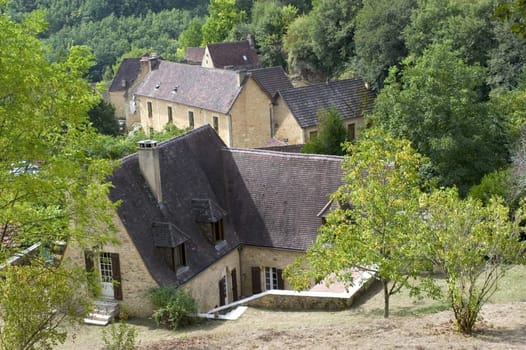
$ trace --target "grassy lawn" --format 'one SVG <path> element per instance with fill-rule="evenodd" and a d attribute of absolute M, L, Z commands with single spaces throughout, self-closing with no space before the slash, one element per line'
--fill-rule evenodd
<path fill-rule="evenodd" d="M 268 337 L 273 338 L 273 335 L 288 333 L 283 336 L 284 339 L 292 339 L 296 331 L 301 334 L 315 333 L 312 337 L 316 341 L 316 335 L 329 332 L 337 334 L 342 333 L 341 329 L 342 325 L 353 325 L 383 322 L 383 293 L 380 283 L 375 283 L 349 310 L 337 311 L 313 311 L 315 312 L 266 310 L 251 308 L 236 321 L 224 321 L 208 320 L 196 326 L 175 331 L 157 328 L 151 319 L 132 319 L 128 322 L 138 330 L 138 339 L 141 346 L 178 339 L 182 341 L 190 341 L 194 344 L 192 339 L 208 339 L 205 341 L 215 341 L 219 339 L 227 339 L 236 333 L 237 337 L 254 337 L 263 341 Z M 391 297 L 390 308 L 392 318 L 396 320 L 394 328 L 400 323 L 409 322 L 419 323 L 419 317 L 425 317 L 443 311 L 448 310 L 448 305 L 445 299 L 434 300 L 427 298 L 416 299 L 409 297 L 407 290 Z M 501 304 L 508 304 L 518 302 L 526 302 L 526 266 L 515 266 L 507 272 L 506 276 L 501 281 L 497 292 L 491 299 L 490 303 Z M 77 330 L 75 339 L 70 338 L 66 344 L 57 349 L 101 349 L 103 345 L 102 338 L 103 327 L 82 325 Z M 183 348 L 209 348 L 206 346 L 183 346 Z M 170 349 L 174 347 L 153 347 L 150 349 Z M 283 346 L 288 347 L 285 342 Z"/>

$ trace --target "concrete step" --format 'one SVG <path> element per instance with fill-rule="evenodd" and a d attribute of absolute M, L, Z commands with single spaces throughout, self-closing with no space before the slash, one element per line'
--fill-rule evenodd
<path fill-rule="evenodd" d="M 94 308 L 93 312 L 87 315 L 84 319 L 84 323 L 96 325 L 100 325 L 104 326 L 111 322 L 119 312 L 119 305 L 117 302 L 109 300 L 98 300 L 94 302 Z"/>

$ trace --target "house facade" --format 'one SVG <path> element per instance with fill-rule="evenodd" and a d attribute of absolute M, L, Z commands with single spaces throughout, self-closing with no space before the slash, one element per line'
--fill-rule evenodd
<path fill-rule="evenodd" d="M 115 77 L 108 89 L 108 98 L 115 108 L 115 117 L 119 120 L 124 121 L 127 130 L 131 130 L 134 124 L 140 123 L 140 119 L 139 115 L 136 111 L 134 97 L 136 90 L 148 72 L 157 65 L 158 59 L 156 56 L 152 56 L 146 54 L 137 58 L 125 58 L 120 65 Z"/>
<path fill-rule="evenodd" d="M 317 134 L 319 123 L 318 116 L 319 112 L 331 108 L 335 108 L 342 118 L 350 140 L 354 140 L 358 135 L 361 128 L 365 126 L 363 115 L 372 111 L 374 105 L 375 93 L 366 88 L 364 82 L 360 79 L 344 79 L 346 80 L 332 81 L 314 85 L 284 89 L 280 89 L 277 97 L 273 106 L 274 132 L 273 137 L 289 144 L 304 144 L 313 136 Z"/>
<path fill-rule="evenodd" d="M 267 88 L 274 89 L 292 86 L 281 68 L 266 68 L 248 71 L 244 70 L 238 71 L 204 68 L 199 66 L 161 61 L 145 77 L 135 93 L 135 103 L 143 129 L 148 133 L 162 130 L 168 124 L 173 124 L 182 129 L 193 129 L 207 124 L 213 127 L 225 143 L 230 147 L 261 147 L 271 138 L 271 110 L 272 98 Z"/>
<path fill-rule="evenodd" d="M 103 296 L 116 299 L 133 315 L 151 316 L 152 308 L 146 295 L 149 289 L 161 285 L 176 285 L 188 290 L 198 302 L 201 312 L 270 289 L 290 289 L 290 285 L 282 276 L 283 269 L 304 253 L 315 240 L 322 221 L 318 215 L 329 201 L 329 194 L 335 191 L 341 183 L 342 175 L 340 157 L 228 148 L 213 129 L 207 125 L 160 144 L 153 141 L 140 141 L 138 152 L 124 159 L 120 168 L 115 171 L 111 180 L 114 186 L 110 193 L 111 199 L 122 203 L 114 216 L 120 243 L 85 251 L 71 243 L 67 248 L 65 256 L 98 272 Z"/>

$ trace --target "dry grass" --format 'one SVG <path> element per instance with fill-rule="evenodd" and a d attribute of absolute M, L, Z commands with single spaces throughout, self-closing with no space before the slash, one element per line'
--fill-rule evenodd
<path fill-rule="evenodd" d="M 526 267 L 514 267 L 501 284 L 501 290 L 492 298 L 492 303 L 484 307 L 476 334 L 471 337 L 460 335 L 453 330 L 452 316 L 444 300 L 413 300 L 405 293 L 391 297 L 391 318 L 383 319 L 383 298 L 380 286 L 373 286 L 351 309 L 337 312 L 291 312 L 263 310 L 251 308 L 237 321 L 221 321 L 211 320 L 194 327 L 174 332 L 155 328 L 151 320 L 133 320 L 129 322 L 139 330 L 140 349 L 344 349 L 526 349 Z M 101 339 L 102 327 L 82 326 L 75 342 L 69 341 L 62 349 L 99 349 L 103 346 Z"/>

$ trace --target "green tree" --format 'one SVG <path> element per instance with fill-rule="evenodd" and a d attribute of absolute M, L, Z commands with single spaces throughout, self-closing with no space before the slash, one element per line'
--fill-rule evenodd
<path fill-rule="evenodd" d="M 410 54 L 417 56 L 421 55 L 429 46 L 450 40 L 452 49 L 459 52 L 460 57 L 468 64 L 478 64 L 485 66 L 489 57 L 489 51 L 497 45 L 493 31 L 494 11 L 496 0 L 461 1 L 451 0 L 437 0 L 433 1 L 420 1 L 417 9 L 412 11 L 410 24 L 403 30 L 403 37 Z"/>
<path fill-rule="evenodd" d="M 11 266 L 2 271 L 3 280 L 0 284 L 0 317 L 3 321 L 0 325 L 0 349 L 4 350 L 35 349 L 50 349 L 65 341 L 68 332 L 60 325 L 66 320 L 72 322 L 79 321 L 87 314 L 91 306 L 91 299 L 83 289 L 79 288 L 86 280 L 85 270 L 63 267 L 56 269 L 44 266 L 33 265 L 31 266 Z"/>
<path fill-rule="evenodd" d="M 482 307 L 497 289 L 499 281 L 511 264 L 524 261 L 524 242 L 519 242 L 520 230 L 520 221 L 524 219 L 520 210 L 516 213 L 515 220 L 509 221 L 509 210 L 501 201 L 494 198 L 485 206 L 479 201 L 472 198 L 460 199 L 455 189 L 448 189 L 434 192 L 424 197 L 422 203 L 426 211 L 427 234 L 432 251 L 427 255 L 434 258 L 434 265 L 439 267 L 446 273 L 447 294 L 459 331 L 470 334 Z"/>
<path fill-rule="evenodd" d="M 508 140 L 502 115 L 489 113 L 488 104 L 482 101 L 480 87 L 484 85 L 485 71 L 481 66 L 464 64 L 457 51 L 451 50 L 451 43 L 436 44 L 426 49 L 421 57 L 409 57 L 403 61 L 402 70 L 392 69 L 384 88 L 377 98 L 372 121 L 382 126 L 394 136 L 408 138 L 418 152 L 430 158 L 433 171 L 440 186 L 458 186 L 460 193 L 464 196 L 472 185 L 478 184 L 483 175 L 507 165 L 508 156 Z"/>
<path fill-rule="evenodd" d="M 210 43 L 222 42 L 227 38 L 229 33 L 235 25 L 245 21 L 246 15 L 244 11 L 240 11 L 236 6 L 236 0 L 211 0 L 208 9 L 208 17 L 202 27 L 202 34 L 203 36 L 201 44 L 204 46 Z"/>
<path fill-rule="evenodd" d="M 421 256 L 422 252 L 420 222 L 419 204 L 420 182 L 418 171 L 423 159 L 411 147 L 408 141 L 395 139 L 382 132 L 375 130 L 367 130 L 356 144 L 348 144 L 349 155 L 345 157 L 342 167 L 344 172 L 344 183 L 331 198 L 335 204 L 339 202 L 339 208 L 330 213 L 314 245 L 308 249 L 307 254 L 286 268 L 285 275 L 294 287 L 298 289 L 306 288 L 312 281 L 320 281 L 333 274 L 340 280 L 352 283 L 352 269 L 357 268 L 371 272 L 382 283 L 384 292 L 384 316 L 388 318 L 390 296 L 396 293 L 404 286 L 418 292 L 418 285 L 413 283 L 413 278 L 429 267 Z"/>
<path fill-rule="evenodd" d="M 108 200 L 109 185 L 106 181 L 112 170 L 112 164 L 106 160 L 92 159 L 82 150 L 89 144 L 96 134 L 89 125 L 87 111 L 98 102 L 100 97 L 84 78 L 94 58 L 86 47 L 71 47 L 69 56 L 63 61 L 51 64 L 46 58 L 46 50 L 36 36 L 45 26 L 41 12 L 33 14 L 20 24 L 16 23 L 5 13 L 5 2 L 0 2 L 0 42 L 6 52 L 2 55 L 0 69 L 0 142 L 2 153 L 0 160 L 0 242 L 10 241 L 14 244 L 0 245 L 0 260 L 4 261 L 26 245 L 39 242 L 76 241 L 83 245 L 98 245 L 112 239 L 114 205 Z M 43 301 L 34 311 L 45 309 L 51 312 L 56 308 L 57 303 L 46 303 L 46 298 L 65 298 L 62 302 L 67 302 L 70 294 L 60 292 L 60 280 L 46 284 L 47 279 L 53 281 L 53 275 L 42 273 L 43 283 L 48 287 L 31 287 L 30 280 L 39 283 L 39 266 L 32 266 L 25 269 L 8 271 L 7 275 L 20 273 L 28 276 L 24 299 L 20 301 L 32 300 Z M 0 279 L 0 289 L 12 293 L 18 292 L 17 277 Z M 2 317 L 5 328 L 15 324 L 24 325 L 25 312 L 14 312 L 5 317 L 19 317 L 19 321 Z M 49 333 L 47 328 L 36 329 L 40 341 L 62 341 L 55 333 Z M 11 307 L 11 299 L 2 297 L 0 307 L 3 313 Z M 66 279 L 68 284 L 77 280 L 74 273 Z M 74 289 L 79 293 L 79 283 Z M 57 271 L 57 280 L 60 273 L 66 270 Z"/>
<path fill-rule="evenodd" d="M 334 108 L 330 108 L 330 109 L 318 112 L 319 126 L 319 130 L 318 134 L 310 139 L 302 148 L 301 152 L 304 153 L 325 154 L 336 155 L 344 155 L 344 144 L 347 139 L 347 133 L 341 117 L 337 110 Z"/>
<path fill-rule="evenodd" d="M 110 135 L 117 135 L 119 132 L 119 126 L 117 121 L 115 117 L 115 108 L 111 103 L 101 99 L 98 104 L 88 111 L 88 115 L 91 122 L 98 132 L 103 134 Z"/>
<path fill-rule="evenodd" d="M 356 30 L 354 38 L 356 47 L 356 55 L 354 67 L 356 74 L 374 86 L 381 88 L 390 67 L 399 64 L 403 58 L 407 57 L 408 51 L 402 36 L 402 32 L 409 22 L 412 9 L 416 8 L 416 0 L 366 0 L 356 16 Z"/>
<path fill-rule="evenodd" d="M 345 65 L 354 54 L 354 42 L 355 16 L 361 5 L 361 1 L 349 0 L 318 0 L 313 5 L 313 9 L 306 15 L 297 18 L 290 26 L 285 39 L 285 45 L 288 55 L 289 69 L 307 78 L 321 80 L 338 76 L 344 69 Z"/>
<path fill-rule="evenodd" d="M 251 13 L 252 13 L 251 22 L 249 25 L 250 31 L 254 34 L 260 60 L 261 66 L 286 66 L 286 56 L 282 46 L 282 39 L 287 30 L 289 25 L 297 15 L 298 10 L 292 5 L 283 6 L 281 2 L 277 0 L 265 1 L 255 1 Z"/>
<path fill-rule="evenodd" d="M 185 56 L 187 47 L 199 47 L 203 40 L 202 28 L 203 24 L 203 20 L 200 18 L 194 18 L 189 24 L 187 28 L 181 34 L 178 39 L 178 43 L 177 56 L 181 58 Z"/>

